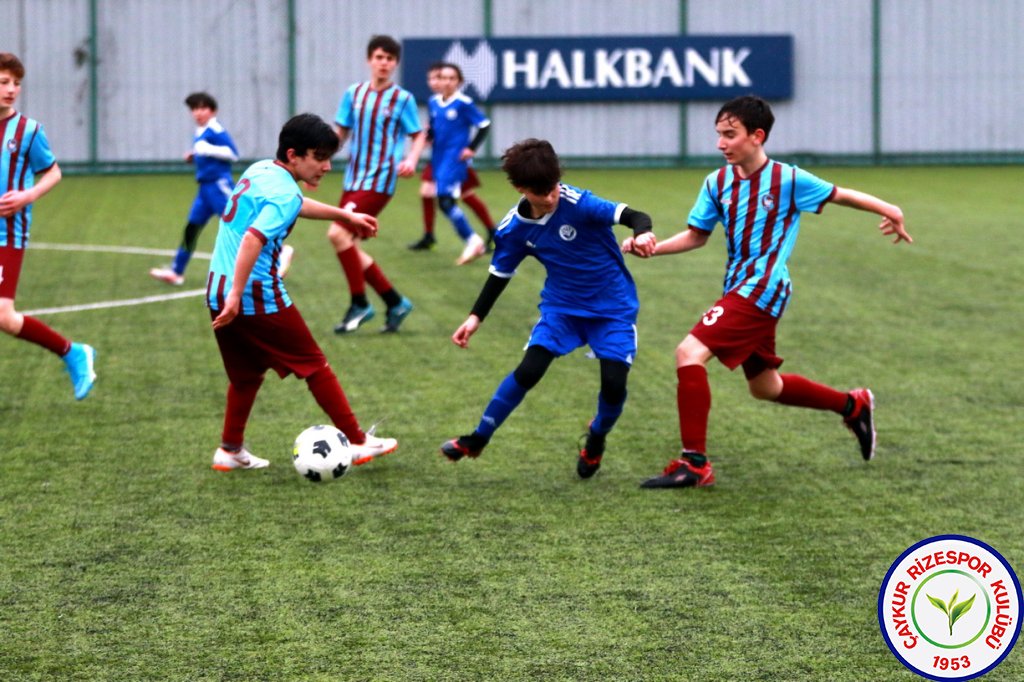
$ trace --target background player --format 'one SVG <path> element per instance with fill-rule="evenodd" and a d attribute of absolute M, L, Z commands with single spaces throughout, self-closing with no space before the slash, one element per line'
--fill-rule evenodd
<path fill-rule="evenodd" d="M 433 232 L 435 209 L 434 197 L 438 197 L 444 211 L 446 202 L 451 205 L 446 214 L 456 228 L 456 232 L 466 243 L 463 254 L 456 263 L 461 265 L 482 255 L 478 240 L 472 239 L 473 231 L 462 212 L 454 202 L 457 198 L 470 207 L 483 224 L 488 234 L 485 250 L 492 244 L 495 225 L 486 204 L 475 193 L 475 188 L 480 186 L 479 179 L 470 162 L 489 131 L 490 122 L 476 106 L 460 89 L 463 82 L 463 76 L 458 66 L 444 62 L 435 62 L 428 70 L 428 86 L 435 94 L 429 102 L 430 126 L 427 139 L 432 141 L 434 150 L 431 161 L 424 168 L 420 190 L 424 220 L 424 236 L 408 247 L 414 250 L 432 249 L 436 241 Z M 435 168 L 440 159 L 448 168 L 449 183 L 459 174 L 464 176 L 459 185 L 450 188 L 450 200 L 441 196 L 437 189 Z"/>
<path fill-rule="evenodd" d="M 421 128 L 415 99 L 411 93 L 395 84 L 392 79 L 400 59 L 401 45 L 389 36 L 373 36 L 366 47 L 371 80 L 351 85 L 343 95 L 335 119 L 337 135 L 342 144 L 348 139 L 350 156 L 346 170 L 340 206 L 374 216 L 379 215 L 394 194 L 398 177 L 412 177 L 427 139 Z M 328 234 L 348 283 L 351 296 L 351 304 L 343 319 L 334 329 L 337 334 L 352 332 L 374 317 L 375 311 L 366 296 L 365 287 L 368 282 L 387 305 L 386 323 L 381 331 L 394 333 L 413 309 L 412 303 L 395 289 L 373 258 L 362 249 L 360 236 L 341 223 L 335 222 L 329 227 Z M 404 139 L 408 136 L 413 139 L 408 153 L 403 160 Z"/>
<path fill-rule="evenodd" d="M 656 245 L 654 256 L 682 252 L 703 247 L 717 223 L 722 223 L 727 241 L 728 258 L 723 298 L 708 310 L 676 349 L 678 410 L 683 451 L 680 458 L 671 461 L 661 475 L 650 478 L 641 485 L 648 488 L 706 486 L 714 483 L 714 474 L 706 453 L 706 432 L 711 403 L 706 364 L 714 356 L 731 370 L 742 365 L 752 397 L 781 404 L 837 412 L 856 437 L 864 460 L 871 460 L 875 452 L 874 397 L 865 387 L 842 392 L 795 374 L 779 374 L 782 359 L 775 354 L 775 328 L 789 301 L 791 284 L 786 264 L 796 241 L 801 211 L 820 212 L 827 202 L 875 213 L 883 217 L 879 228 L 884 235 L 896 235 L 894 242 L 911 241 L 900 208 L 868 194 L 830 184 L 801 169 L 769 159 L 763 147 L 775 120 L 768 103 L 755 96 L 744 96 L 728 101 L 715 116 L 718 147 L 728 164 L 707 176 L 688 219 L 688 229 Z M 623 244 L 623 251 L 636 251 L 636 244 L 629 238 Z"/>
<path fill-rule="evenodd" d="M 216 118 L 218 107 L 216 100 L 206 92 L 196 92 L 187 96 L 185 101 L 197 126 L 191 148 L 185 155 L 185 162 L 194 163 L 198 189 L 189 214 L 181 242 L 172 264 L 166 267 L 150 269 L 150 276 L 172 285 L 179 286 L 184 283 L 184 273 L 195 250 L 200 234 L 210 218 L 221 214 L 234 185 L 231 173 L 231 164 L 238 160 L 238 151 L 230 135 Z"/>
<path fill-rule="evenodd" d="M 61 357 L 72 381 L 75 399 L 82 400 L 89 394 L 96 378 L 94 369 L 95 351 L 91 346 L 70 341 L 36 318 L 18 313 L 15 308 L 15 298 L 26 247 L 29 241 L 32 212 L 32 204 L 48 192 L 61 180 L 62 175 L 42 125 L 14 109 L 25 73 L 24 66 L 14 54 L 3 52 L 0 56 L 0 174 L 3 179 L 3 193 L 0 197 L 0 330 L 14 337 L 37 344 Z"/>
<path fill-rule="evenodd" d="M 505 217 L 497 230 L 490 274 L 470 314 L 451 337 L 454 343 L 464 349 L 525 257 L 534 256 L 547 270 L 539 307 L 541 315 L 531 333 L 522 362 L 499 385 L 475 431 L 443 444 L 440 452 L 453 461 L 479 455 L 497 429 L 543 376 L 553 359 L 588 344 L 600 362 L 601 384 L 596 411 L 577 461 L 577 474 L 582 478 L 592 477 L 600 467 L 607 436 L 625 407 L 627 375 L 637 351 L 636 321 L 639 305 L 635 285 L 620 252 L 612 227 L 616 222 L 634 229 L 633 248 L 639 253 L 650 254 L 656 243 L 649 215 L 560 182 L 561 170 L 556 152 L 546 140 L 527 139 L 514 145 L 503 154 L 503 168 L 512 184 L 523 197 Z"/>
<path fill-rule="evenodd" d="M 244 432 L 254 401 L 268 368 L 283 378 L 290 373 L 305 380 L 311 393 L 335 426 L 349 438 L 354 452 L 353 462 L 358 465 L 395 450 L 397 441 L 363 432 L 333 371 L 285 289 L 279 271 L 282 244 L 300 217 L 343 222 L 363 237 L 375 236 L 377 223 L 373 217 L 303 198 L 298 181 L 315 188 L 331 167 L 330 158 L 338 150 L 338 137 L 327 123 L 313 114 L 301 114 L 287 121 L 280 133 L 276 159 L 257 162 L 244 172 L 220 222 L 208 279 L 207 300 L 215 335 L 229 380 L 222 441 L 213 458 L 213 469 L 224 471 L 267 467 L 269 461 L 252 455 L 244 446 Z"/>

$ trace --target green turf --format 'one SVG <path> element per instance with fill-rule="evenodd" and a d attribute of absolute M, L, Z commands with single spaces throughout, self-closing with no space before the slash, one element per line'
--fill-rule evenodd
<path fill-rule="evenodd" d="M 630 378 L 629 401 L 598 477 L 582 483 L 574 477 L 575 444 L 595 406 L 598 366 L 579 352 L 558 361 L 476 461 L 449 464 L 436 453 L 441 441 L 472 429 L 497 383 L 516 365 L 533 321 L 542 272 L 536 263 L 525 264 L 466 351 L 449 343 L 486 277 L 486 264 L 452 267 L 460 248 L 442 216 L 435 251 L 414 254 L 403 247 L 418 237 L 420 218 L 415 183 L 407 180 L 383 217 L 382 236 L 368 248 L 416 308 L 399 335 L 377 335 L 377 320 L 350 337 L 330 332 L 347 306 L 346 287 L 321 225 L 301 221 L 290 239 L 298 253 L 287 286 L 334 366 L 361 420 L 400 440 L 399 451 L 331 485 L 315 486 L 296 476 L 288 457 L 293 437 L 324 418 L 301 382 L 267 379 L 246 434 L 250 449 L 274 462 L 268 470 L 219 475 L 208 468 L 219 438 L 226 381 L 201 299 L 45 316 L 57 329 L 97 347 L 99 380 L 90 398 L 76 405 L 57 358 L 5 336 L 0 347 L 0 680 L 911 680 L 880 636 L 875 614 L 879 586 L 892 560 L 928 535 L 962 532 L 994 545 L 1020 571 L 1024 566 L 1020 482 L 1024 416 L 1020 231 L 1019 168 L 814 169 L 827 178 L 901 203 L 916 244 L 893 247 L 875 231 L 875 216 L 837 207 L 806 217 L 792 266 L 796 295 L 778 334 L 787 369 L 841 388 L 869 385 L 878 397 L 879 456 L 866 466 L 837 416 L 755 402 L 740 375 L 714 365 L 709 370 L 714 396 L 709 445 L 719 484 L 709 491 L 645 491 L 637 483 L 660 470 L 678 449 L 673 348 L 719 292 L 725 251 L 718 233 L 702 251 L 647 261 L 629 260 L 641 295 L 640 354 Z M 186 176 L 69 177 L 35 208 L 35 242 L 175 247 L 195 185 Z M 17 301 L 20 310 L 168 293 L 145 272 L 166 259 L 135 255 L 37 250 L 28 253 Z M 649 170 L 568 172 L 567 180 L 652 213 L 661 238 L 682 226 L 703 173 Z M 516 197 L 499 175 L 485 172 L 483 193 L 498 218 Z M 1024 658 L 1016 650 L 986 680 L 1024 680 Z M 335 173 L 314 196 L 333 202 L 341 180 Z M 206 263 L 195 262 L 185 289 L 203 285 Z M 216 226 L 202 235 L 201 249 L 211 250 Z"/>

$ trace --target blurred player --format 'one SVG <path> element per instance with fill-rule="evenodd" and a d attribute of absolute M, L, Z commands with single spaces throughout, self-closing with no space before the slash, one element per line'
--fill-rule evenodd
<path fill-rule="evenodd" d="M 801 211 L 820 212 L 828 202 L 875 213 L 883 217 L 879 228 L 884 235 L 896 235 L 894 242 L 913 241 L 905 229 L 902 209 L 874 196 L 828 183 L 801 169 L 769 159 L 763 149 L 775 119 L 768 104 L 756 96 L 743 96 L 727 102 L 716 115 L 718 146 L 728 164 L 707 176 L 688 219 L 688 229 L 656 245 L 653 255 L 679 253 L 704 246 L 717 222 L 723 225 L 728 255 L 723 297 L 706 312 L 676 349 L 678 412 L 683 449 L 680 457 L 671 461 L 662 473 L 642 483 L 647 488 L 708 486 L 714 483 L 714 472 L 707 456 L 706 436 L 711 396 L 705 365 L 715 356 L 730 370 L 742 365 L 752 397 L 781 404 L 836 412 L 856 437 L 863 459 L 870 460 L 875 453 L 874 398 L 871 391 L 863 387 L 844 393 L 796 374 L 779 374 L 782 358 L 775 354 L 776 326 L 788 303 L 792 286 L 786 264 L 796 241 Z M 634 240 L 626 239 L 622 247 L 625 252 L 637 252 Z"/>
<path fill-rule="evenodd" d="M 61 357 L 71 378 L 75 399 L 82 400 L 89 394 L 96 378 L 94 369 L 95 351 L 91 346 L 70 341 L 36 318 L 18 313 L 14 303 L 22 265 L 30 234 L 32 204 L 52 189 L 61 180 L 62 175 L 41 124 L 14 109 L 25 73 L 24 66 L 14 54 L 2 52 L 0 56 L 0 158 L 0 175 L 3 179 L 3 193 L 0 197 L 0 313 L 0 329 L 8 335 L 37 344 Z"/>
<path fill-rule="evenodd" d="M 428 85 L 435 94 L 429 102 L 430 126 L 427 139 L 433 142 L 433 156 L 422 173 L 421 192 L 424 221 L 424 235 L 419 241 L 409 245 L 412 250 L 425 250 L 434 247 L 435 239 L 433 233 L 436 197 L 461 238 L 466 242 L 464 251 L 457 263 L 461 265 L 479 257 L 493 241 L 494 223 L 487 206 L 473 191 L 481 184 L 471 164 L 473 157 L 488 133 L 490 122 L 460 89 L 464 79 L 458 66 L 443 62 L 436 62 L 428 69 Z M 472 237 L 473 231 L 455 202 L 458 198 L 472 209 L 487 230 L 488 236 L 484 251 L 479 248 L 481 241 Z M 449 196 L 444 198 L 437 190 L 438 185 L 434 182 L 439 160 L 447 177 Z M 459 175 L 463 176 L 458 185 L 450 185 Z"/>
<path fill-rule="evenodd" d="M 395 450 L 397 441 L 363 432 L 333 371 L 285 289 L 279 270 L 283 243 L 299 218 L 340 221 L 365 238 L 376 234 L 376 220 L 371 216 L 335 207 L 302 196 L 299 180 L 314 188 L 331 168 L 330 158 L 340 146 L 336 134 L 328 124 L 314 114 L 301 114 L 287 121 L 280 133 L 276 159 L 256 162 L 241 176 L 220 223 L 208 277 L 207 300 L 215 335 L 229 381 L 221 445 L 213 456 L 213 468 L 221 471 L 261 468 L 270 464 L 244 448 L 244 432 L 255 398 L 269 368 L 283 378 L 290 374 L 304 380 L 319 405 L 352 443 L 355 465 Z"/>
<path fill-rule="evenodd" d="M 210 218 L 221 214 L 234 185 L 231 173 L 231 164 L 238 159 L 238 151 L 230 135 L 216 118 L 218 107 L 216 100 L 206 92 L 196 92 L 187 96 L 184 102 L 189 109 L 197 127 L 193 137 L 193 145 L 184 157 L 186 162 L 194 163 L 198 190 L 190 211 L 179 248 L 171 266 L 150 269 L 150 275 L 156 279 L 175 286 L 183 285 L 185 271 L 196 248 L 200 234 Z"/>
<path fill-rule="evenodd" d="M 389 36 L 373 36 L 366 47 L 371 80 L 351 85 L 343 95 L 335 119 L 337 134 L 342 144 L 348 139 L 350 156 L 339 206 L 374 216 L 379 215 L 394 194 L 398 177 L 413 177 L 427 138 L 421 128 L 415 99 L 412 94 L 395 84 L 392 79 L 400 59 L 401 45 Z M 352 332 L 374 317 L 375 311 L 366 296 L 365 288 L 368 282 L 388 307 L 383 332 L 395 332 L 413 309 L 412 303 L 395 289 L 373 258 L 362 249 L 360 237 L 343 224 L 335 222 L 329 227 L 328 234 L 348 283 L 352 303 L 334 332 L 340 334 Z M 402 158 L 406 136 L 413 138 L 408 154 Z"/>
<path fill-rule="evenodd" d="M 479 456 L 497 429 L 545 374 L 552 360 L 588 344 L 600 362 L 601 383 L 596 412 L 577 460 L 577 473 L 582 479 L 595 475 L 601 464 L 606 437 L 625 408 L 627 376 L 637 351 L 636 322 L 639 305 L 635 285 L 622 257 L 612 227 L 617 223 L 634 229 L 633 246 L 638 253 L 649 253 L 656 244 L 650 217 L 623 204 L 605 200 L 585 190 L 561 183 L 559 159 L 548 141 L 528 139 L 514 145 L 503 154 L 503 168 L 510 182 L 523 197 L 498 226 L 490 274 L 470 314 L 452 336 L 453 342 L 464 349 L 526 256 L 537 258 L 547 271 L 541 295 L 540 318 L 532 330 L 524 357 L 518 367 L 503 380 L 487 406 L 475 431 L 442 444 L 441 451 L 450 461 Z"/>

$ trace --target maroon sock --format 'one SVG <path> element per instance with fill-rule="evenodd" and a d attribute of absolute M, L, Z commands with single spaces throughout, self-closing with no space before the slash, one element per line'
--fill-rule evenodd
<path fill-rule="evenodd" d="M 365 442 L 365 435 L 362 431 L 336 376 L 330 366 L 326 366 L 306 378 L 307 385 L 318 404 L 330 418 L 335 427 L 342 431 L 353 444 L 361 444 Z"/>
<path fill-rule="evenodd" d="M 463 203 L 470 207 L 470 208 L 483 224 L 488 231 L 493 231 L 495 226 L 488 209 L 486 205 L 481 198 L 474 194 L 462 198 Z"/>
<path fill-rule="evenodd" d="M 262 377 L 259 381 L 241 384 L 229 383 L 222 435 L 222 447 L 229 448 L 241 448 L 244 442 L 244 436 L 245 428 L 259 389 L 262 383 Z"/>
<path fill-rule="evenodd" d="M 391 290 L 393 286 L 384 274 L 376 262 L 373 262 L 364 272 L 364 276 L 365 280 L 374 290 L 377 294 L 382 295 Z"/>
<path fill-rule="evenodd" d="M 706 453 L 707 424 L 711 405 L 711 394 L 706 369 L 701 365 L 689 365 L 677 368 L 678 383 L 677 388 L 677 400 L 681 438 L 684 450 Z"/>
<path fill-rule="evenodd" d="M 436 215 L 436 205 L 433 197 L 422 197 L 421 202 L 423 218 L 424 234 L 433 235 Z"/>
<path fill-rule="evenodd" d="M 68 353 L 71 347 L 71 342 L 44 323 L 35 318 L 25 315 L 23 319 L 23 326 L 17 337 L 41 346 L 62 357 Z"/>
<path fill-rule="evenodd" d="M 365 295 L 365 282 L 360 252 L 360 250 L 354 245 L 347 249 L 336 254 L 343 270 L 349 286 L 350 294 L 353 296 Z"/>
<path fill-rule="evenodd" d="M 825 385 L 817 383 L 799 375 L 791 374 L 780 374 L 783 384 L 782 390 L 775 401 L 781 404 L 823 410 L 827 410 L 842 414 L 846 407 L 848 395 Z"/>

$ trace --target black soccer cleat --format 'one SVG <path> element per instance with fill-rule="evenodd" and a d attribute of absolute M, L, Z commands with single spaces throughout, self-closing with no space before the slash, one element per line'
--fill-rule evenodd
<path fill-rule="evenodd" d="M 876 433 L 873 421 L 874 401 L 873 393 L 869 389 L 863 388 L 858 388 L 850 391 L 850 395 L 854 402 L 854 410 L 850 415 L 844 418 L 844 424 L 857 438 L 862 456 L 865 461 L 870 461 L 874 457 L 876 445 Z"/>
<path fill-rule="evenodd" d="M 480 455 L 484 447 L 486 446 L 489 440 L 475 433 L 464 435 L 456 439 L 450 440 L 444 443 L 440 447 L 440 452 L 448 459 L 453 462 L 458 461 L 464 457 L 475 458 Z"/>
<path fill-rule="evenodd" d="M 600 468 L 605 446 L 606 434 L 597 434 L 588 428 L 588 432 L 582 437 L 583 445 L 579 449 L 576 471 L 580 479 L 587 479 L 595 475 Z"/>
<path fill-rule="evenodd" d="M 415 251 L 423 251 L 432 250 L 436 243 L 435 237 L 429 233 L 425 233 L 421 239 L 415 242 L 408 244 L 407 249 Z"/>
<path fill-rule="evenodd" d="M 703 466 L 697 467 L 687 456 L 685 450 L 680 458 L 672 460 L 666 467 L 660 475 L 647 479 L 641 484 L 642 488 L 706 487 L 715 484 L 714 472 L 710 461 L 705 459 Z"/>

